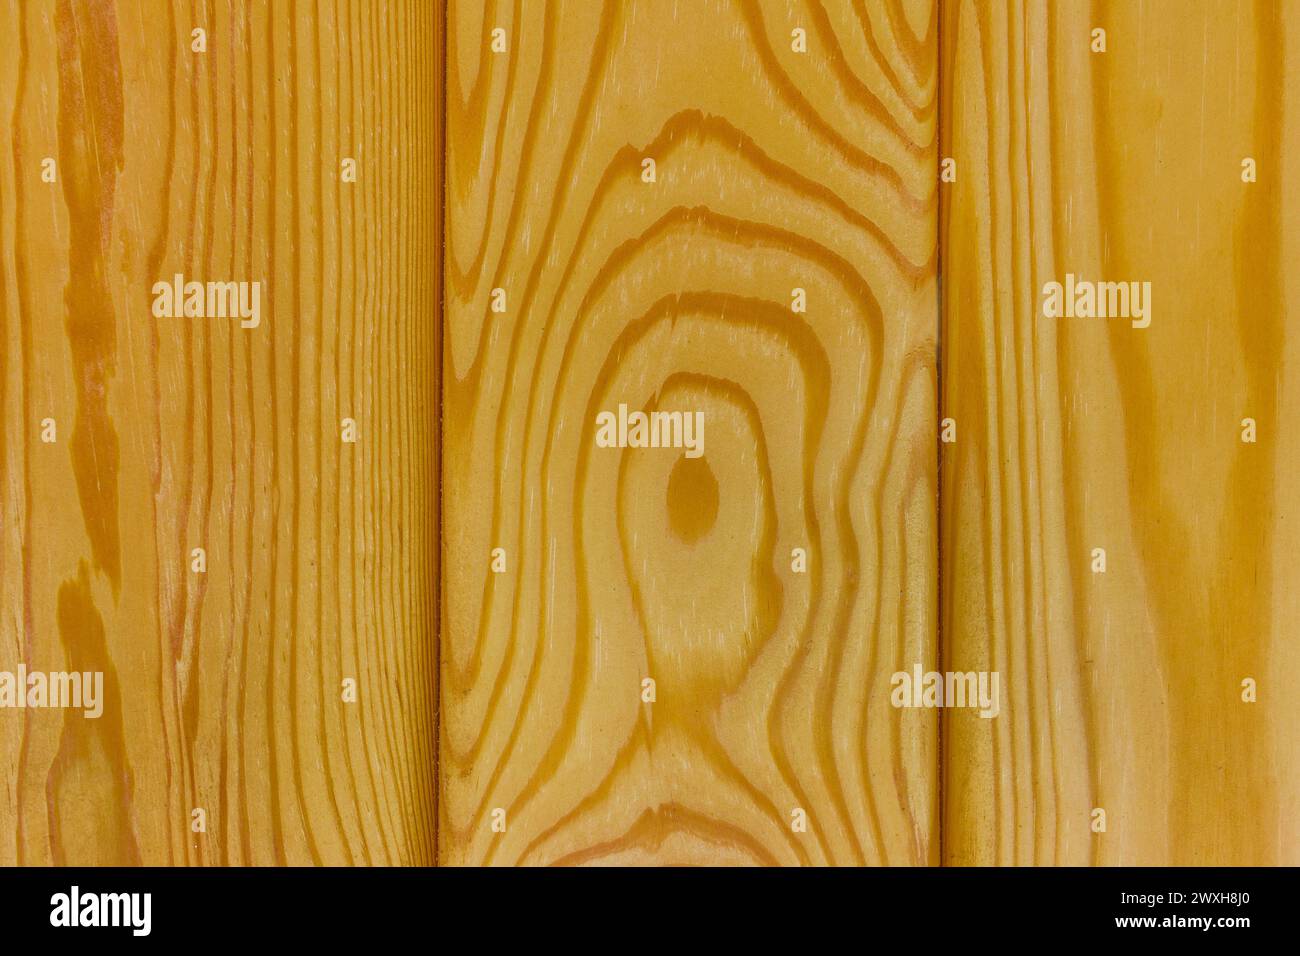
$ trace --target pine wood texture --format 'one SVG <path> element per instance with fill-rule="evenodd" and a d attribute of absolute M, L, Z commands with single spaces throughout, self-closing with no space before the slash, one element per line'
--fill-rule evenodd
<path fill-rule="evenodd" d="M 433 859 L 435 810 L 437 278 L 426 264 L 437 257 L 439 25 L 421 3 L 130 3 L 8 0 L 0 5 L 0 422 L 0 668 L 103 670 L 107 705 L 97 721 L 63 710 L 0 710 L 0 864 L 259 864 L 428 863 Z M 250 330 L 227 318 L 153 318 L 151 286 L 178 273 L 192 280 L 263 281 L 261 326 Z M 357 159 L 357 182 L 342 182 L 341 157 Z M 207 573 L 190 570 L 194 547 L 206 548 Z M 357 421 L 357 443 L 342 442 L 341 419 Z M 192 809 L 206 809 L 207 832 L 191 832 Z M 192 51 L 192 29 L 207 29 L 207 52 Z M 56 159 L 57 181 L 42 181 L 42 158 Z M 56 442 L 40 440 L 44 418 L 56 420 Z M 354 678 L 357 702 L 344 703 L 341 687 Z"/>
<path fill-rule="evenodd" d="M 585 863 L 905 864 L 937 861 L 935 712 L 890 707 L 889 675 L 935 657 L 937 16 L 932 2 L 842 3 L 666 2 L 517 4 L 451 2 L 448 7 L 446 287 L 443 382 L 444 528 L 440 856 L 446 864 Z M 703 411 L 704 456 L 690 459 L 678 448 L 597 448 L 594 418 L 623 404 L 634 410 Z M 792 549 L 808 549 L 807 573 L 792 571 Z M 792 289 L 806 290 L 807 313 L 792 312 Z M 794 29 L 806 30 L 807 53 L 792 50 Z M 505 311 L 492 312 L 492 289 L 504 290 Z M 492 571 L 490 553 L 504 548 L 504 571 Z M 491 51 L 494 28 L 503 29 L 504 52 Z M 808 814 L 806 833 L 793 827 L 796 808 Z M 644 679 L 655 680 L 655 701 L 643 701 Z"/>
<path fill-rule="evenodd" d="M 179 3 L 0 0 L 0 669 L 103 671 L 104 713 L 0 707 L 0 864 L 1300 864 L 1300 431 L 1300 337 L 1289 334 L 1300 285 L 1300 188 L 1286 176 L 1300 150 L 1300 6 L 1247 0 L 1084 2 L 952 0 L 712 0 Z M 922 670 L 999 672 L 1000 714 L 891 706 L 891 675 Z M 153 284 L 183 279 L 262 283 L 258 327 L 223 317 L 155 317 Z M 703 413 L 703 451 L 598 447 L 597 415 L 629 411 Z M 1044 315 L 1045 283 L 1150 282 L 1150 320 Z M 955 159 L 956 181 L 939 184 L 942 156 Z"/>
<path fill-rule="evenodd" d="M 950 710 L 944 723 L 944 859 L 952 864 L 1300 864 L 1300 708 L 1294 691 L 1300 679 L 1300 459 L 1297 303 L 1300 297 L 1300 196 L 1293 173 L 1300 144 L 1300 7 L 1262 2 L 952 3 L 942 5 L 941 153 L 957 159 L 958 181 L 943 188 L 941 257 L 944 304 L 942 413 L 957 420 L 958 441 L 944 448 L 941 476 L 942 639 L 945 668 L 1000 670 L 1005 698 L 997 720 Z M 1126 319 L 1043 318 L 1043 285 L 1069 273 L 1095 280 L 1151 282 L 1151 325 L 1137 329 Z M 1246 677 L 1258 683 L 1258 703 L 1241 700 Z M 1092 29 L 1106 30 L 1106 52 L 1092 53 Z M 1257 421 L 1257 442 L 1241 441 L 1245 418 Z M 1106 832 L 1091 830 L 1093 808 L 1106 810 Z M 1094 548 L 1106 549 L 1106 572 L 1093 573 Z M 1257 161 L 1257 182 L 1241 179 L 1246 157 Z"/>

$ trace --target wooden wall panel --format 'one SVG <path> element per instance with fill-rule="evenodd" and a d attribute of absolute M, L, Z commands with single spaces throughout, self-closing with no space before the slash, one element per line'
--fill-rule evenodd
<path fill-rule="evenodd" d="M 437 322 L 437 237 L 439 25 L 423 3 L 15 2 L 0 3 L 0 409 L 0 669 L 97 670 L 106 674 L 105 710 L 98 720 L 63 710 L 0 709 L 0 863 L 423 863 L 434 857 Z M 249 329 L 228 318 L 153 318 L 153 282 L 178 274 L 200 281 L 262 281 L 261 324 Z M 191 832 L 191 810 L 206 809 L 207 832 Z M 194 547 L 206 548 L 206 573 L 190 570 Z M 341 419 L 355 419 L 358 441 L 343 443 Z M 344 182 L 342 158 L 357 160 L 356 182 Z M 206 52 L 192 50 L 193 29 L 207 30 Z M 56 181 L 43 181 L 43 158 L 56 160 Z M 343 680 L 356 680 L 356 703 L 343 701 Z M 41 441 L 45 418 L 55 419 L 55 442 Z"/>
<path fill-rule="evenodd" d="M 1294 559 L 1300 540 L 1300 463 L 1297 304 L 1300 298 L 1300 194 L 1291 173 L 1300 149 L 1300 7 L 1262 2 L 954 3 L 943 5 L 942 152 L 957 159 L 958 180 L 942 190 L 943 413 L 957 421 L 958 441 L 945 447 L 941 475 L 942 639 L 945 668 L 1000 670 L 1005 690 L 1002 714 L 993 721 L 951 710 L 944 724 L 944 853 L 946 863 L 1275 864 L 1300 862 L 1300 703 L 1300 573 Z M 1071 275 L 1090 280 L 1151 282 L 1150 326 L 1122 318 L 1044 318 L 1044 284 Z M 1242 701 L 1245 678 L 1258 682 L 1258 702 Z M 1106 30 L 1106 52 L 1092 52 L 1094 28 Z M 1257 422 L 1257 442 L 1242 442 L 1245 418 Z M 1091 829 L 1094 808 L 1106 811 L 1106 832 Z M 1257 163 L 1257 181 L 1242 181 L 1247 156 Z M 1105 573 L 1092 570 L 1097 547 L 1106 551 Z"/>
<path fill-rule="evenodd" d="M 455 1 L 448 8 L 446 295 L 444 329 L 442 690 L 440 856 L 445 863 L 925 863 L 937 860 L 935 712 L 890 707 L 890 674 L 934 659 L 936 602 L 936 16 L 933 2 L 478 3 Z M 623 404 L 632 410 L 704 412 L 705 452 L 596 447 L 595 416 Z M 808 549 L 808 571 L 793 571 L 794 548 Z M 806 290 L 807 312 L 792 312 L 792 289 Z M 792 827 L 795 808 L 807 812 L 807 832 Z M 655 701 L 641 699 L 644 679 L 655 680 Z M 795 51 L 794 30 L 806 31 L 806 52 Z"/>

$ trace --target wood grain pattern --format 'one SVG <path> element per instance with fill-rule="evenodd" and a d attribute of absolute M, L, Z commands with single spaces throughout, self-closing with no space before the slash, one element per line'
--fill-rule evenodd
<path fill-rule="evenodd" d="M 505 2 L 151 3 L 0 0 L 0 671 L 103 671 L 105 712 L 0 708 L 0 864 L 1300 864 L 1300 569 L 1300 432 L 1300 340 L 1290 329 L 1300 286 L 1300 191 L 1285 175 L 1300 150 L 1300 8 L 1250 0 L 989 3 L 978 0 Z M 914 666 L 1001 674 L 1000 715 L 891 707 L 890 676 Z M 153 283 L 187 279 L 263 283 L 260 326 L 224 317 L 154 318 Z M 1151 322 L 1043 315 L 1043 284 L 1066 278 L 1151 283 Z M 619 409 L 703 413 L 704 451 L 596 447 L 596 414 Z M 936 457 L 937 420 L 954 418 L 958 440 Z M 939 157 L 956 159 L 957 181 L 937 186 Z"/>
<path fill-rule="evenodd" d="M 936 15 L 930 0 L 877 3 L 675 2 L 481 4 L 455 1 L 448 5 L 447 162 L 444 353 L 440 859 L 447 863 L 923 863 L 936 861 L 937 749 L 935 712 L 890 707 L 891 672 L 934 660 L 936 595 Z M 594 417 L 625 402 L 633 410 L 703 411 L 705 454 L 689 459 L 678 449 L 597 449 Z M 792 572 L 791 549 L 808 548 L 808 573 Z M 791 311 L 793 288 L 807 291 L 807 313 Z M 793 809 L 807 811 L 807 833 L 792 831 Z M 793 29 L 806 30 L 807 53 L 792 50 Z M 644 678 L 656 681 L 656 701 L 642 702 Z M 505 311 L 491 311 L 492 289 L 505 291 Z M 505 549 L 505 571 L 489 567 L 495 547 Z M 656 161 L 655 181 L 641 178 L 646 157 Z M 490 50 L 499 26 L 505 51 Z"/>
<path fill-rule="evenodd" d="M 132 3 L 8 0 L 0 5 L 0 409 L 0 497 L 0 668 L 103 670 L 108 685 L 105 712 L 97 721 L 59 710 L 0 710 L 0 864 L 112 864 L 429 863 L 435 854 L 436 419 L 438 243 L 440 24 L 422 3 Z M 223 318 L 153 318 L 151 285 L 178 273 L 202 281 L 263 281 L 261 326 L 252 330 Z M 341 157 L 357 159 L 357 182 L 342 182 Z M 193 547 L 207 549 L 207 573 L 191 572 Z M 359 441 L 341 442 L 342 418 L 356 419 Z M 194 807 L 207 810 L 207 832 L 190 832 Z M 57 442 L 39 440 L 44 418 L 56 419 Z M 193 28 L 207 29 L 207 52 L 191 50 Z M 57 160 L 57 181 L 42 182 L 42 158 Z M 356 679 L 357 703 L 342 702 L 343 679 Z"/>
<path fill-rule="evenodd" d="M 957 158 L 959 177 L 943 194 L 943 413 L 958 420 L 958 442 L 945 449 L 941 476 L 944 666 L 999 669 L 1006 689 L 1002 715 L 993 722 L 951 711 L 945 721 L 945 863 L 1294 864 L 1300 861 L 1300 702 L 1300 573 L 1294 559 L 1300 540 L 1300 446 L 1295 303 L 1300 302 L 1300 194 L 1290 173 L 1300 152 L 1300 7 L 1262 2 L 954 3 L 943 9 L 942 153 Z M 1152 282 L 1151 326 L 1138 329 L 1124 319 L 1043 318 L 1041 289 L 1069 273 L 1095 280 Z M 1107 30 L 1107 52 L 1090 51 L 1092 29 Z M 1093 807 L 1107 811 L 1106 833 L 1090 830 Z M 1241 681 L 1258 682 L 1258 703 L 1243 703 Z M 1092 573 L 1092 549 L 1106 548 L 1107 571 Z M 1241 441 L 1244 418 L 1258 422 L 1257 443 Z M 1245 157 L 1258 162 L 1258 182 L 1242 182 Z"/>

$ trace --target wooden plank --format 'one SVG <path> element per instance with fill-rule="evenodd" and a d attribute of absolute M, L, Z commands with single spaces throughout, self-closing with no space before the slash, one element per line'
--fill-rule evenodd
<path fill-rule="evenodd" d="M 429 863 L 434 852 L 436 495 L 437 279 L 426 265 L 438 244 L 436 128 L 441 41 L 424 4 L 91 4 L 5 0 L 0 9 L 0 290 L 4 337 L 0 347 L 0 497 L 0 670 L 103 672 L 101 716 L 65 709 L 0 709 L 0 864 Z M 212 317 L 154 318 L 154 283 L 180 274 L 193 281 L 261 282 L 259 323 Z M 357 442 L 343 442 L 342 418 L 356 420 Z M 344 182 L 342 158 L 357 160 L 356 182 Z M 192 549 L 206 549 L 206 572 L 194 572 Z M 194 808 L 206 810 L 206 831 L 193 832 Z M 356 681 L 356 703 L 343 701 L 343 681 Z M 206 50 L 194 51 L 193 29 L 206 29 Z M 43 181 L 43 158 L 54 160 L 55 181 Z M 43 419 L 54 420 L 54 442 L 43 442 Z"/>
<path fill-rule="evenodd" d="M 935 659 L 937 18 L 930 0 L 885 3 L 669 2 L 514 4 L 453 1 L 448 9 L 446 313 L 444 323 L 442 696 L 439 856 L 445 863 L 924 863 L 937 861 L 935 712 L 890 707 L 890 674 Z M 673 448 L 598 447 L 597 416 L 619 409 L 704 414 L 703 455 Z M 807 312 L 793 312 L 793 289 L 805 290 Z M 794 571 L 795 548 L 808 551 L 807 571 Z"/>
<path fill-rule="evenodd" d="M 957 159 L 958 181 L 943 188 L 943 414 L 956 419 L 957 442 L 945 447 L 941 474 L 942 638 L 945 668 L 999 670 L 1005 698 L 996 720 L 949 710 L 944 724 L 945 863 L 1294 864 L 1300 861 L 1300 706 L 1293 692 L 1300 678 L 1300 513 L 1300 438 L 1288 423 L 1300 410 L 1296 305 L 1300 296 L 1300 193 L 1286 175 L 1300 151 L 1299 7 L 1248 2 L 995 4 L 956 1 L 943 5 L 942 153 Z M 1069 274 L 1083 280 L 1151 283 L 1149 319 L 1044 316 L 1044 286 Z M 1246 678 L 1258 682 L 1258 702 L 1242 701 Z M 1257 162 L 1257 182 L 1242 181 L 1247 156 Z M 1106 811 L 1106 831 L 1093 832 L 1093 809 Z M 1246 418 L 1257 423 L 1257 442 L 1242 441 Z M 1105 30 L 1106 52 L 1092 52 L 1096 28 Z M 1094 571 L 1094 549 L 1105 549 L 1105 572 Z"/>

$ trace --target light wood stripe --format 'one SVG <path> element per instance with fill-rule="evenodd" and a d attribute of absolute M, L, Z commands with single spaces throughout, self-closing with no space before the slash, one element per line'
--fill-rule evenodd
<path fill-rule="evenodd" d="M 0 711 L 0 864 L 254 864 L 431 863 L 435 853 L 437 419 L 439 278 L 427 265 L 439 247 L 441 25 L 420 2 L 97 4 L 10 1 L 0 4 L 0 34 L 16 54 L 0 60 L 0 288 L 5 338 L 0 348 L 0 485 L 5 517 L 0 554 L 0 668 L 104 670 L 109 688 L 100 720 L 53 710 Z M 151 285 L 178 272 L 197 280 L 264 281 L 261 326 L 250 330 L 224 318 L 153 318 Z M 191 572 L 191 548 L 207 548 L 207 574 Z M 357 158 L 357 182 L 340 181 L 341 157 Z M 41 182 L 42 157 L 57 159 L 58 182 Z M 341 442 L 342 418 L 358 421 L 358 443 Z M 57 419 L 57 443 L 39 441 L 43 418 Z M 207 810 L 207 833 L 191 833 L 192 808 Z M 193 28 L 208 30 L 206 53 L 191 51 Z M 342 701 L 343 679 L 357 680 L 357 703 Z"/>
<path fill-rule="evenodd" d="M 445 863 L 926 863 L 937 859 L 935 713 L 890 707 L 889 675 L 918 661 L 932 667 L 935 649 L 936 17 L 933 3 L 651 3 L 448 4 L 448 154 L 443 436 L 444 532 L 440 856 Z M 595 448 L 597 412 L 629 408 L 704 412 L 705 451 Z M 792 573 L 792 548 L 809 549 L 809 572 Z M 792 288 L 807 290 L 808 313 L 791 312 Z M 792 51 L 794 28 L 807 30 L 808 53 Z M 792 831 L 792 809 L 807 811 L 807 833 Z M 492 289 L 505 290 L 507 311 L 490 311 Z M 491 52 L 493 28 L 505 30 L 506 52 Z M 642 679 L 656 680 L 656 701 L 642 702 Z M 505 549 L 506 571 L 493 573 L 489 554 Z M 655 182 L 641 180 L 645 157 L 656 161 Z"/>
<path fill-rule="evenodd" d="M 944 658 L 953 669 L 996 668 L 1003 675 L 1004 711 L 993 722 L 950 711 L 945 720 L 945 863 L 1294 865 L 1299 860 L 1300 714 L 1293 691 L 1300 676 L 1296 514 L 1300 446 L 1290 422 L 1300 411 L 1300 395 L 1289 374 L 1300 354 L 1292 326 L 1297 287 L 1297 192 L 1286 164 L 1297 148 L 1299 76 L 1288 53 L 1300 42 L 1300 11 L 1288 4 L 1207 1 L 1194 3 L 946 3 L 943 21 L 942 152 L 957 159 L 959 178 L 943 193 L 943 413 L 958 420 L 959 440 L 944 452 L 941 501 Z M 1043 285 L 1071 274 L 1094 280 L 1151 282 L 1151 325 L 1135 329 L 1127 319 L 1042 317 Z M 1242 182 L 1242 158 L 1258 161 L 1258 182 Z M 1258 422 L 1258 442 L 1242 443 L 1242 418 Z M 1258 703 L 1243 703 L 1241 681 L 1258 681 Z M 1107 52 L 1090 51 L 1092 29 L 1106 30 Z M 1092 571 L 1092 549 L 1106 549 L 1106 573 Z M 1090 828 L 1094 807 L 1106 810 L 1106 833 Z"/>

